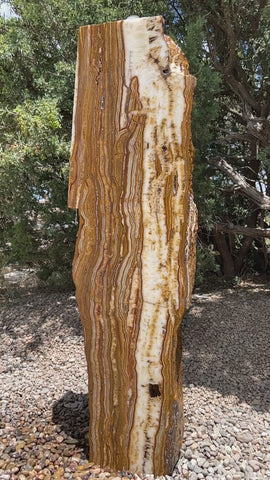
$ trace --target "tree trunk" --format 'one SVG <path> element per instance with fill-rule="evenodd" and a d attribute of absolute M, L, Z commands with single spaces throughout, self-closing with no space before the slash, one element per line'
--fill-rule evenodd
<path fill-rule="evenodd" d="M 79 209 L 80 223 L 73 266 L 73 273 L 79 310 L 84 330 L 89 379 L 90 437 L 90 460 L 114 470 L 126 470 L 138 473 L 170 474 L 178 458 L 182 435 L 182 395 L 180 358 L 177 332 L 184 310 L 189 303 L 194 278 L 195 262 L 196 209 L 193 203 L 191 181 L 193 153 L 190 129 L 190 118 L 195 80 L 188 72 L 188 64 L 182 52 L 169 37 L 163 35 L 163 17 L 137 19 L 132 17 L 124 21 L 81 27 L 79 35 L 69 193 L 69 207 Z"/>
<path fill-rule="evenodd" d="M 241 274 L 245 260 L 250 248 L 255 237 L 255 234 L 252 239 L 252 237 L 248 237 L 244 238 L 241 248 L 240 248 L 236 259 L 235 260 L 235 269 L 236 275 L 242 276 L 241 275 Z M 258 214 L 258 210 L 256 210 L 251 213 L 247 218 L 247 224 L 248 228 L 255 228 L 255 227 L 257 223 Z"/>
<path fill-rule="evenodd" d="M 224 278 L 229 280 L 234 278 L 235 274 L 235 271 L 233 258 L 231 253 L 229 250 L 226 240 L 225 235 L 219 231 L 215 231 L 214 234 L 214 238 L 215 246 L 219 252 L 221 257 L 222 263 L 222 270 L 224 277 Z"/>

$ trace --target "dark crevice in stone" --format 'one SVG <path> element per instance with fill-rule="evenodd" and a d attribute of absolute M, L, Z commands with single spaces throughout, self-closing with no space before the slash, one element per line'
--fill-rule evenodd
<path fill-rule="evenodd" d="M 151 398 L 152 398 L 156 397 L 161 396 L 160 390 L 159 389 L 159 385 L 157 384 L 151 384 L 150 382 L 149 387 L 149 393 Z"/>

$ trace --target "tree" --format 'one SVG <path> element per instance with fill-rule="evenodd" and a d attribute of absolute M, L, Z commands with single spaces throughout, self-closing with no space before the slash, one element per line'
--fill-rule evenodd
<path fill-rule="evenodd" d="M 209 65 L 219 77 L 220 85 L 217 99 L 218 113 L 213 122 L 205 122 L 210 131 L 210 143 L 206 149 L 197 143 L 197 133 L 194 140 L 198 151 L 199 169 L 207 168 L 207 187 L 211 179 L 209 191 L 205 199 L 200 194 L 202 187 L 194 188 L 198 192 L 197 201 L 201 215 L 200 221 L 201 233 L 206 232 L 213 237 L 216 249 L 219 250 L 223 272 L 228 277 L 241 275 L 248 262 L 248 254 L 254 256 L 258 251 L 263 262 L 263 271 L 269 264 L 269 256 L 265 239 L 268 235 L 269 218 L 267 214 L 269 203 L 270 184 L 269 180 L 270 166 L 269 152 L 270 148 L 270 128 L 269 124 L 270 102 L 269 71 L 269 35 L 270 31 L 269 18 L 269 3 L 265 0 L 247 2 L 230 0 L 196 0 L 192 2 L 184 0 L 169 2 L 176 15 L 179 25 L 186 23 L 186 33 L 194 31 L 201 25 L 201 42 L 197 55 L 200 65 Z M 203 202 L 210 205 L 210 218 L 204 208 L 200 209 Z M 196 132 L 201 128 L 197 122 L 194 128 Z M 201 109 L 201 121 L 204 126 L 203 113 Z M 256 261 L 252 265 L 257 268 Z"/>
<path fill-rule="evenodd" d="M 268 239 L 260 230 L 270 227 L 266 195 L 270 197 L 269 177 L 270 173 L 269 146 L 269 3 L 265 0 L 203 0 L 147 0 L 134 0 L 128 3 L 114 0 L 34 0 L 8 0 L 18 17 L 7 19 L 0 18 L 1 27 L 0 42 L 1 121 L 0 136 L 0 218 L 1 262 L 33 263 L 42 269 L 42 278 L 62 282 L 62 276 L 69 275 L 77 227 L 76 218 L 66 207 L 68 171 L 78 27 L 81 25 L 125 18 L 130 15 L 142 16 L 163 14 L 168 32 L 181 45 L 189 60 L 191 72 L 198 78 L 193 115 L 193 140 L 196 151 L 194 175 L 194 190 L 199 212 L 199 255 L 204 268 L 217 269 L 211 254 L 213 246 L 218 253 L 223 273 L 227 276 L 241 275 L 248 266 L 266 271 L 268 260 Z"/>
<path fill-rule="evenodd" d="M 85 24 L 96 23 L 117 19 L 134 13 L 140 15 L 144 7 L 145 15 L 158 13 L 158 2 L 149 2 L 146 9 L 139 0 L 132 7 L 108 0 L 76 0 L 51 0 L 45 1 L 11 0 L 6 3 L 11 6 L 16 16 L 9 19 L 0 18 L 0 76 L 1 86 L 0 101 L 1 105 L 0 154 L 0 239 L 1 243 L 0 258 L 2 265 L 7 263 L 28 264 L 36 266 L 43 280 L 61 285 L 71 279 L 71 266 L 77 229 L 75 213 L 67 210 L 67 190 L 75 73 L 78 27 Z"/>

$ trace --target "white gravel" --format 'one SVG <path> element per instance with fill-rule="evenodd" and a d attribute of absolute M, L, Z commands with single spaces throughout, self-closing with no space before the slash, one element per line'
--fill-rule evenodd
<path fill-rule="evenodd" d="M 183 342 L 184 398 L 185 424 L 184 444 L 173 477 L 179 479 L 236 480 L 240 479 L 255 480 L 270 478 L 270 290 L 267 286 L 243 285 L 231 289 L 195 294 L 192 306 L 182 322 Z M 0 464 L 0 480 L 24 480 L 30 478 L 40 480 L 99 477 L 104 478 L 110 475 L 87 464 L 87 377 L 81 326 L 78 317 L 74 295 L 69 293 L 46 293 L 40 292 L 25 293 L 11 301 L 3 297 L 0 307 L 0 373 L 1 377 Z"/>

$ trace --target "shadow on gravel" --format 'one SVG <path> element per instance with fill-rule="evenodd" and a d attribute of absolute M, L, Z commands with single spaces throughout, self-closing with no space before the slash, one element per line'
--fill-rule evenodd
<path fill-rule="evenodd" d="M 248 404 L 258 411 L 268 411 L 270 404 L 270 289 L 262 286 L 241 286 L 232 289 L 205 294 L 195 294 L 191 309 L 186 314 L 182 323 L 183 353 L 183 377 L 184 385 L 190 385 L 201 386 L 215 390 L 224 395 L 236 395 L 240 401 Z"/>
<path fill-rule="evenodd" d="M 64 433 L 73 439 L 77 440 L 77 446 L 82 449 L 88 459 L 89 453 L 89 443 L 88 439 L 89 421 L 88 394 L 80 394 L 69 391 L 53 405 L 52 420 L 55 424 L 60 426 Z M 65 443 L 69 443 L 68 439 Z"/>
<path fill-rule="evenodd" d="M 55 338 L 56 336 L 60 339 L 69 334 L 76 336 L 82 336 L 82 329 L 77 310 L 75 297 L 73 292 L 46 292 L 37 290 L 20 295 L 16 298 L 2 300 L 0 306 L 0 330 L 1 334 L 0 355 L 5 353 L 9 350 L 13 355 L 26 359 L 28 354 L 36 350 L 49 338 Z"/>

